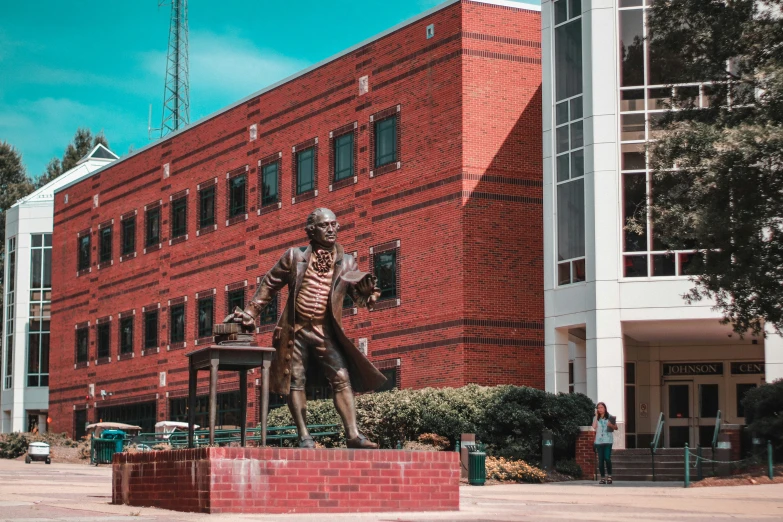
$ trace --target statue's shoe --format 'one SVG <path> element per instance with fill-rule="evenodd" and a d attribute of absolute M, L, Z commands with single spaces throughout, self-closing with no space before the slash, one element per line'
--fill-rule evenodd
<path fill-rule="evenodd" d="M 313 438 L 309 436 L 305 437 L 303 437 L 299 439 L 299 447 L 302 448 L 313 449 L 316 447 Z"/>
<path fill-rule="evenodd" d="M 358 437 L 346 440 L 346 444 L 348 448 L 357 449 L 378 449 L 379 445 L 371 441 L 361 434 L 360 433 Z"/>

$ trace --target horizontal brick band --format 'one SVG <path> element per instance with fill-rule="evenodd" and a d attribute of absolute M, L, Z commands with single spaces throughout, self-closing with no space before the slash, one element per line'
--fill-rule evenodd
<path fill-rule="evenodd" d="M 174 275 L 170 277 L 171 280 L 175 280 L 190 276 L 199 273 L 206 271 L 215 269 L 224 266 L 240 262 L 245 260 L 246 256 L 242 255 L 237 257 L 219 262 L 204 266 L 200 267 L 200 268 Z"/>

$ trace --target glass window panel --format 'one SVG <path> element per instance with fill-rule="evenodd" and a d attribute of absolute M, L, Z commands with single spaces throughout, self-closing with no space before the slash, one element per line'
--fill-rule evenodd
<path fill-rule="evenodd" d="M 671 419 L 690 418 L 690 396 L 689 385 L 672 385 L 668 385 L 669 399 L 669 404 L 668 417 Z"/>
<path fill-rule="evenodd" d="M 581 15 L 581 0 L 568 0 L 568 11 L 569 19 L 576 17 Z"/>
<path fill-rule="evenodd" d="M 623 218 L 624 251 L 630 252 L 647 250 L 647 227 L 646 204 L 646 176 L 643 174 L 623 174 L 623 201 L 624 213 Z M 632 217 L 636 217 L 638 221 L 643 222 L 643 230 L 639 233 L 627 229 L 628 219 Z"/>
<path fill-rule="evenodd" d="M 397 119 L 396 115 L 379 121 L 375 123 L 376 156 L 375 167 L 377 167 L 397 161 Z"/>
<path fill-rule="evenodd" d="M 653 88 L 648 90 L 648 110 L 668 110 L 671 106 L 672 91 L 671 88 Z"/>
<path fill-rule="evenodd" d="M 624 272 L 624 277 L 648 277 L 647 255 L 632 255 L 632 256 L 623 256 Z"/>
<path fill-rule="evenodd" d="M 644 85 L 644 47 L 643 24 L 643 10 L 619 11 L 620 39 L 620 50 L 621 86 L 629 86 Z"/>
<path fill-rule="evenodd" d="M 28 365 L 27 372 L 36 374 L 39 373 L 40 362 L 39 358 L 40 354 L 40 333 L 30 333 L 28 336 Z"/>
<path fill-rule="evenodd" d="M 53 246 L 52 245 L 52 234 L 44 234 L 44 246 L 49 247 Z"/>
<path fill-rule="evenodd" d="M 245 305 L 245 291 L 244 287 L 239 289 L 233 290 L 228 292 L 227 301 L 227 314 L 232 313 L 237 307 L 244 311 Z"/>
<path fill-rule="evenodd" d="M 635 384 L 635 378 L 636 372 L 635 363 L 625 363 L 625 384 Z"/>
<path fill-rule="evenodd" d="M 582 93 L 582 27 L 580 18 L 555 28 L 555 69 L 556 97 L 557 101 L 572 97 Z"/>
<path fill-rule="evenodd" d="M 102 263 L 109 262 L 112 257 L 112 227 L 107 227 L 100 230 L 100 251 L 99 262 Z"/>
<path fill-rule="evenodd" d="M 40 337 L 41 341 L 40 370 L 41 374 L 49 374 L 49 365 L 50 343 L 50 333 L 43 332 Z M 41 383 L 42 387 L 48 385 L 48 378 L 46 384 Z"/>
<path fill-rule="evenodd" d="M 584 200 L 584 179 L 578 179 L 557 186 L 557 208 L 558 260 L 566 260 L 585 256 L 585 223 Z"/>
<path fill-rule="evenodd" d="M 641 6 L 643 5 L 642 0 L 619 0 L 619 7 L 632 7 Z"/>
<path fill-rule="evenodd" d="M 700 406 L 699 411 L 699 417 L 704 418 L 715 418 L 719 409 L 719 384 L 699 384 L 699 402 Z"/>
<path fill-rule="evenodd" d="M 278 201 L 279 188 L 278 186 L 279 182 L 278 163 L 274 162 L 264 166 L 262 172 L 262 206 L 272 204 Z"/>
<path fill-rule="evenodd" d="M 199 194 L 199 228 L 215 225 L 215 185 L 200 191 Z"/>
<path fill-rule="evenodd" d="M 353 163 L 354 155 L 354 132 L 342 135 L 336 138 L 334 145 L 335 149 L 334 154 L 335 163 L 334 168 L 334 180 L 337 181 L 353 177 L 354 173 L 354 167 Z"/>
<path fill-rule="evenodd" d="M 145 349 L 158 347 L 158 311 L 155 310 L 150 312 L 146 312 L 144 318 L 144 345 Z"/>
<path fill-rule="evenodd" d="M 185 308 L 184 304 L 172 306 L 170 309 L 170 343 L 175 343 L 184 342 L 185 338 Z"/>
<path fill-rule="evenodd" d="M 570 101 L 570 119 L 573 120 L 578 119 L 583 117 L 583 99 L 580 95 L 580 97 L 575 98 Z"/>
<path fill-rule="evenodd" d="M 87 235 L 80 238 L 78 242 L 79 251 L 78 256 L 78 270 L 84 270 L 90 267 L 90 237 L 91 236 Z"/>
<path fill-rule="evenodd" d="M 379 299 L 391 299 L 397 297 L 397 253 L 395 249 L 374 254 L 374 274 L 377 278 L 377 285 L 381 292 Z"/>
<path fill-rule="evenodd" d="M 310 148 L 297 153 L 297 195 L 314 189 L 314 148 Z"/>
<path fill-rule="evenodd" d="M 645 109 L 644 100 L 644 89 L 634 89 L 630 90 L 621 90 L 621 97 L 620 108 L 622 112 L 633 111 L 642 111 Z"/>
<path fill-rule="evenodd" d="M 43 288 L 51 288 L 51 278 L 52 256 L 52 252 L 51 248 L 45 248 L 43 251 Z M 49 300 L 52 298 L 49 296 L 44 299 Z"/>
<path fill-rule="evenodd" d="M 561 102 L 556 105 L 556 125 L 566 124 L 569 120 L 569 102 Z"/>
<path fill-rule="evenodd" d="M 151 246 L 160 243 L 160 207 L 147 211 L 146 230 L 146 246 Z"/>
<path fill-rule="evenodd" d="M 103 358 L 110 356 L 110 323 L 107 323 L 97 325 L 97 358 Z"/>
<path fill-rule="evenodd" d="M 41 234 L 33 234 L 31 237 L 31 241 L 32 247 L 41 247 L 43 242 L 43 239 Z"/>
<path fill-rule="evenodd" d="M 246 175 L 240 175 L 229 180 L 229 217 L 233 217 L 245 214 L 246 212 Z"/>
<path fill-rule="evenodd" d="M 174 238 L 186 235 L 187 231 L 187 198 L 181 198 L 172 202 L 171 210 L 172 214 L 172 238 Z"/>
<path fill-rule="evenodd" d="M 621 115 L 621 140 L 625 141 L 638 140 L 645 140 L 645 116 L 643 112 L 639 114 L 625 114 Z"/>
<path fill-rule="evenodd" d="M 636 433 L 636 413 L 635 409 L 636 403 L 636 386 L 625 386 L 625 419 L 626 423 L 625 427 L 627 433 Z"/>
<path fill-rule="evenodd" d="M 198 336 L 199 338 L 212 336 L 214 316 L 213 317 L 214 305 L 214 299 L 211 298 L 207 299 L 200 299 L 198 302 Z"/>
<path fill-rule="evenodd" d="M 133 352 L 133 317 L 121 318 L 120 325 L 120 353 L 124 354 Z"/>
<path fill-rule="evenodd" d="M 42 265 L 43 249 L 31 249 L 31 288 L 42 288 Z"/>
<path fill-rule="evenodd" d="M 679 259 L 680 269 L 679 275 L 693 275 L 697 273 L 697 256 L 700 254 L 694 253 L 679 253 Z"/>
<path fill-rule="evenodd" d="M 649 140 L 656 140 L 661 138 L 664 132 L 661 125 L 661 121 L 665 118 L 665 113 L 648 113 L 649 123 Z"/>
<path fill-rule="evenodd" d="M 585 281 L 585 259 L 579 259 L 581 260 L 576 260 L 572 262 L 572 268 L 573 282 L 580 282 Z"/>
<path fill-rule="evenodd" d="M 699 86 L 682 86 L 680 87 L 676 87 L 675 90 L 677 97 L 677 101 L 678 107 L 682 108 L 699 107 Z"/>
<path fill-rule="evenodd" d="M 643 170 L 646 168 L 645 155 L 645 148 L 643 144 L 621 144 L 622 158 L 622 170 Z"/>
<path fill-rule="evenodd" d="M 653 276 L 673 276 L 676 274 L 675 269 L 675 259 L 674 254 L 656 254 L 652 256 L 653 266 Z"/>
<path fill-rule="evenodd" d="M 569 154 L 564 154 L 556 157 L 557 179 L 558 182 L 568 180 L 569 178 Z"/>
<path fill-rule="evenodd" d="M 127 255 L 135 252 L 136 217 L 132 217 L 122 221 L 122 255 Z"/>
<path fill-rule="evenodd" d="M 8 293 L 15 291 L 15 264 L 16 252 L 10 251 L 8 255 L 9 261 L 9 270 Z M 9 249 L 13 251 L 13 248 Z"/>
<path fill-rule="evenodd" d="M 689 82 L 698 80 L 694 75 L 691 68 L 687 67 L 681 55 L 675 52 L 671 53 L 664 47 L 656 44 L 652 41 L 648 41 L 648 85 L 658 85 Z"/>
<path fill-rule="evenodd" d="M 582 177 L 584 174 L 584 149 L 580 149 L 571 153 L 571 179 Z"/>
<path fill-rule="evenodd" d="M 745 396 L 750 390 L 754 389 L 758 386 L 753 383 L 740 383 L 736 385 L 736 399 L 737 417 L 745 418 L 745 408 L 743 402 Z"/>
<path fill-rule="evenodd" d="M 76 362 L 84 362 L 88 361 L 88 353 L 89 347 L 88 340 L 89 334 L 87 328 L 82 328 L 77 331 Z"/>
<path fill-rule="evenodd" d="M 584 143 L 583 128 L 583 121 L 578 121 L 570 125 L 571 149 L 576 148 L 583 147 Z"/>
<path fill-rule="evenodd" d="M 570 272 L 572 263 L 568 262 L 558 264 L 558 285 L 566 285 L 571 283 L 571 277 Z"/>
<path fill-rule="evenodd" d="M 559 153 L 567 151 L 570 149 L 569 144 L 569 127 L 567 124 L 566 126 L 558 127 L 556 130 L 556 153 Z"/>
<path fill-rule="evenodd" d="M 555 15 L 555 24 L 558 24 L 564 22 L 568 19 L 568 15 L 567 8 L 568 7 L 567 0 L 559 0 L 554 3 Z"/>

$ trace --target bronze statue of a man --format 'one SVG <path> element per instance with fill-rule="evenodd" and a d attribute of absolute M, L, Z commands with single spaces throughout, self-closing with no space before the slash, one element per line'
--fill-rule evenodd
<path fill-rule="evenodd" d="M 358 432 L 353 392 L 371 391 L 382 385 L 386 379 L 345 335 L 341 324 L 343 301 L 347 293 L 357 305 L 371 308 L 379 294 L 374 277 L 359 271 L 354 256 L 344 253 L 343 248 L 336 242 L 339 225 L 333 212 L 324 208 L 317 208 L 308 217 L 305 229 L 310 240 L 310 246 L 289 249 L 264 277 L 244 311 L 235 311 L 232 319 L 248 327 L 255 326 L 255 320 L 277 292 L 287 286 L 289 292 L 287 302 L 273 334 L 273 346 L 278 350 L 270 370 L 270 390 L 288 396 L 288 405 L 298 431 L 300 448 L 314 448 L 314 442 L 306 427 L 306 375 L 314 360 L 318 362 L 333 391 L 334 405 L 344 424 L 348 447 L 373 449 L 379 446 Z"/>

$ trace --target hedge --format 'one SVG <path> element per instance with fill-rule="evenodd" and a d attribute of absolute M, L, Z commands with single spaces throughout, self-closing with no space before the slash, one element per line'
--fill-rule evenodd
<path fill-rule="evenodd" d="M 553 431 L 556 459 L 572 458 L 579 426 L 590 424 L 595 405 L 589 398 L 580 394 L 552 394 L 537 389 L 507 385 L 492 387 L 469 385 L 461 388 L 429 388 L 417 390 L 398 390 L 360 395 L 356 398 L 357 418 L 362 432 L 385 448 L 395 448 L 398 442 L 416 440 L 422 433 L 434 433 L 448 438 L 452 445 L 462 433 L 476 433 L 477 439 L 486 444 L 489 455 L 511 459 L 521 459 L 533 463 L 539 462 L 541 454 L 541 433 L 544 428 Z M 330 400 L 308 401 L 308 424 L 339 424 L 341 432 L 339 437 L 319 441 L 327 447 L 344 444 L 341 421 Z M 269 426 L 291 425 L 292 421 L 287 407 L 281 407 L 269 413 Z"/>
<path fill-rule="evenodd" d="M 783 378 L 748 391 L 743 400 L 745 411 L 745 417 L 749 430 L 757 437 L 766 442 L 768 440 L 772 442 L 775 461 L 783 461 Z"/>

